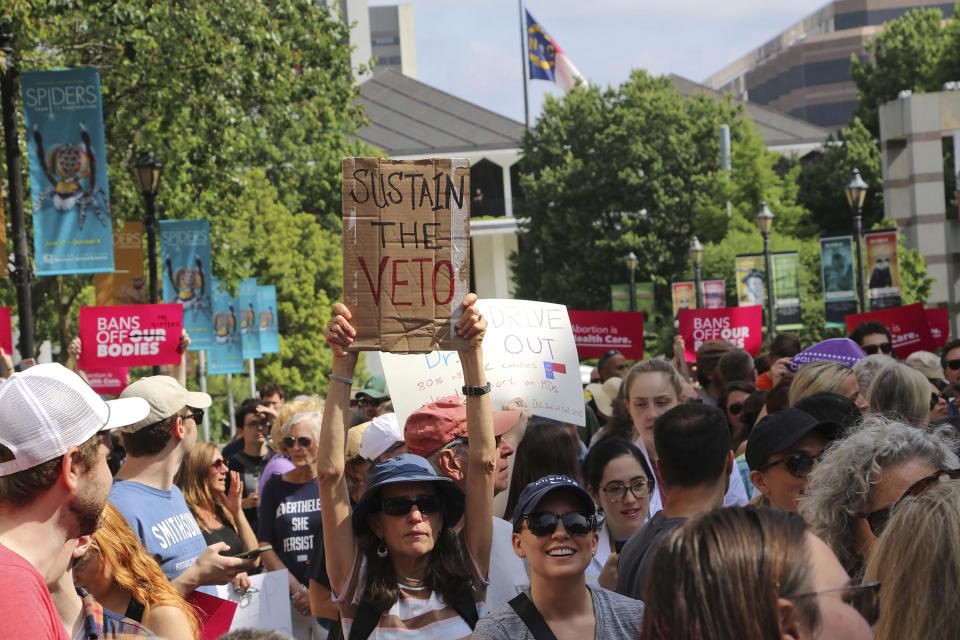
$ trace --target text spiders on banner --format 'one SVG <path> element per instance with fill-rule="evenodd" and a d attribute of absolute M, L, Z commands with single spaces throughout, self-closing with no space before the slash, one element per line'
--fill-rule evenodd
<path fill-rule="evenodd" d="M 81 307 L 79 313 L 79 336 L 83 345 L 78 364 L 81 369 L 101 370 L 130 366 L 141 366 L 175 364 L 180 361 L 181 355 L 178 350 L 182 328 L 182 307 L 174 304 L 157 304 L 96 307 Z"/>
<path fill-rule="evenodd" d="M 127 221 L 120 230 L 115 228 L 113 234 L 115 271 L 107 273 L 94 274 L 94 283 L 97 306 L 141 304 L 149 302 L 147 282 L 144 269 L 143 223 L 138 221 Z"/>
<path fill-rule="evenodd" d="M 163 301 L 170 303 L 180 303 L 183 307 L 184 325 L 191 338 L 190 350 L 207 350 L 213 345 L 211 252 L 209 220 L 204 219 L 160 221 L 160 239 L 163 270 Z"/>
<path fill-rule="evenodd" d="M 579 361 L 569 318 L 565 306 L 548 303 L 518 300 L 481 300 L 476 304 L 488 321 L 488 328 L 483 343 L 485 371 L 492 388 L 491 400 L 495 409 L 514 398 L 521 396 L 533 414 L 581 426 L 585 425 L 584 401 L 579 372 Z M 396 413 L 401 424 L 417 408 L 440 397 L 460 394 L 463 381 L 458 354 L 452 351 L 436 351 L 425 354 L 409 355 L 382 353 L 381 360 Z"/>

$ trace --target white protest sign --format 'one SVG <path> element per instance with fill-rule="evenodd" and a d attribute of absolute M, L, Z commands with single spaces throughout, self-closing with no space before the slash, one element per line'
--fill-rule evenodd
<path fill-rule="evenodd" d="M 511 399 L 521 396 L 534 415 L 585 426 L 584 401 L 579 372 L 579 363 L 573 334 L 567 311 L 563 305 L 523 300 L 481 300 L 476 304 L 489 323 L 483 346 L 486 375 L 492 387 L 491 401 L 495 410 Z M 451 351 L 436 351 L 425 354 L 405 355 L 381 352 L 380 356 L 394 408 L 401 425 L 416 408 L 442 397 L 461 394 L 463 379 L 458 354 Z"/>
<path fill-rule="evenodd" d="M 245 594 L 237 593 L 230 583 L 214 587 L 213 594 L 220 598 L 238 603 L 230 629 L 254 628 L 273 629 L 292 634 L 292 626 L 288 581 L 288 573 L 286 569 L 250 576 L 250 587 Z"/>

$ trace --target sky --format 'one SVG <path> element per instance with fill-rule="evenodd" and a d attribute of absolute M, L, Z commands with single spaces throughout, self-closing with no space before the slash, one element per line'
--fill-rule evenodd
<path fill-rule="evenodd" d="M 526 0 L 525 6 L 589 82 L 605 87 L 626 82 L 632 69 L 642 68 L 655 75 L 674 73 L 699 82 L 759 46 L 805 16 L 829 2 L 819 0 Z M 419 80 L 425 83 L 513 119 L 523 122 L 523 88 L 518 0 L 406 0 L 414 5 Z M 552 83 L 538 80 L 529 82 L 530 116 L 533 121 L 546 94 L 562 95 L 562 89 Z M 403 0 L 370 0 L 370 6 L 398 4 Z"/>

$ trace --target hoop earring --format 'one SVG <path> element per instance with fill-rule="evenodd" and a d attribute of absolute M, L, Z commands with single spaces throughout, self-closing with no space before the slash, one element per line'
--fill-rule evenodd
<path fill-rule="evenodd" d="M 379 558 L 386 558 L 388 555 L 388 551 L 382 541 L 381 541 L 377 550 L 376 553 Z"/>

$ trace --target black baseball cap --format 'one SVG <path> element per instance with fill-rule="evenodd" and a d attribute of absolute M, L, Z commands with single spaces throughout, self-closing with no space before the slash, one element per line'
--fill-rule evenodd
<path fill-rule="evenodd" d="M 784 451 L 792 446 L 811 431 L 816 430 L 822 433 L 828 441 L 835 439 L 843 429 L 840 425 L 831 421 L 819 421 L 809 414 L 799 409 L 792 407 L 765 416 L 752 430 L 748 438 L 745 455 L 750 470 L 758 470 L 771 455 Z"/>
<path fill-rule="evenodd" d="M 531 513 L 543 499 L 550 493 L 557 490 L 566 490 L 580 500 L 585 510 L 590 513 L 594 513 L 595 507 L 592 497 L 579 483 L 565 475 L 548 475 L 530 483 L 523 489 L 519 496 L 513 512 L 513 526 L 517 527 L 525 515 Z"/>

